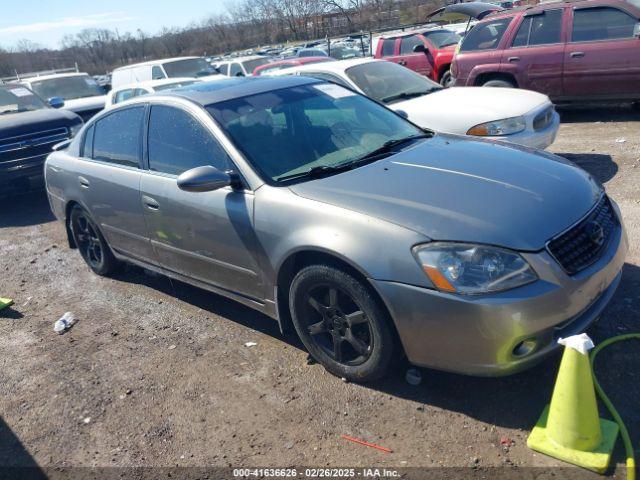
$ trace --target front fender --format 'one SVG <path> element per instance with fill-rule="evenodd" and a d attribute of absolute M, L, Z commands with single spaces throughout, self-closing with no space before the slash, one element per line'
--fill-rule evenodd
<path fill-rule="evenodd" d="M 265 284 L 276 286 L 278 273 L 288 258 L 302 251 L 315 251 L 329 254 L 347 263 L 368 278 L 380 280 L 387 280 L 431 287 L 429 280 L 419 267 L 411 252 L 411 246 L 430 240 L 423 235 L 407 228 L 344 208 L 300 197 L 287 188 L 276 188 L 265 186 L 256 191 L 255 210 L 255 229 L 266 255 L 267 266 Z"/>

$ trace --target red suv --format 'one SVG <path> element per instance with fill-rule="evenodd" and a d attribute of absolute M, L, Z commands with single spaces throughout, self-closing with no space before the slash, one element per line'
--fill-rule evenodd
<path fill-rule="evenodd" d="M 442 28 L 397 33 L 379 37 L 374 57 L 380 59 L 391 61 L 407 67 L 444 85 L 449 85 L 451 77 L 449 70 L 456 46 L 462 37 L 455 32 Z"/>
<path fill-rule="evenodd" d="M 570 2 L 549 3 L 490 15 L 474 26 L 462 42 L 451 69 L 456 86 L 477 85 L 526 88 L 544 93 L 556 101 L 640 99 L 640 0 L 581 0 Z"/>

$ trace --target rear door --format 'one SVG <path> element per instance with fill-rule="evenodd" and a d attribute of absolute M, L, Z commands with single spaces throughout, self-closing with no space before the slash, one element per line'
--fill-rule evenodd
<path fill-rule="evenodd" d="M 140 198 L 139 186 L 141 175 L 141 164 L 144 110 L 144 104 L 119 109 L 97 120 L 86 132 L 82 156 L 89 161 L 78 162 L 77 181 L 84 198 L 85 203 L 112 248 L 138 259 L 148 261 L 152 260 L 153 256 L 144 221 Z"/>
<path fill-rule="evenodd" d="M 197 166 L 211 165 L 222 171 L 235 170 L 233 163 L 216 138 L 197 116 L 197 112 L 185 111 L 182 106 L 152 105 L 149 118 L 147 144 L 148 170 L 143 173 L 141 182 L 142 206 L 152 245 L 160 265 L 170 270 L 208 284 L 254 298 L 264 298 L 258 279 L 258 269 L 255 257 L 258 250 L 254 243 L 253 220 L 253 192 L 228 188 L 208 192 L 186 192 L 177 187 L 177 177 L 182 173 Z"/>
<path fill-rule="evenodd" d="M 623 9 L 610 6 L 584 7 L 577 5 L 572 9 L 572 16 L 570 38 L 566 49 L 564 67 L 564 94 L 569 97 L 614 98 L 632 97 L 640 92 L 640 38 L 634 36 L 634 28 L 639 20 Z"/>
<path fill-rule="evenodd" d="M 520 87 L 538 91 L 554 97 L 562 96 L 562 79 L 564 55 L 563 8 L 530 12 L 521 17 L 510 46 L 503 50 L 501 62 L 504 66 L 504 70 L 514 74 Z"/>

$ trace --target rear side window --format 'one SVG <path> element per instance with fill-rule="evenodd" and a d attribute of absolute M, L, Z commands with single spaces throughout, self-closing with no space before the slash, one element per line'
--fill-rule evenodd
<path fill-rule="evenodd" d="M 215 167 L 222 171 L 226 171 L 232 168 L 232 163 L 226 153 L 218 142 L 208 130 L 197 120 L 185 111 L 172 107 L 153 105 L 149 122 L 148 145 L 149 167 L 153 171 L 177 175 L 196 167 L 210 165 Z"/>
<path fill-rule="evenodd" d="M 133 89 L 124 89 L 126 90 L 121 90 L 119 91 L 115 94 L 113 103 L 119 103 L 127 100 L 133 97 L 134 93 Z"/>
<path fill-rule="evenodd" d="M 93 159 L 126 166 L 139 167 L 140 154 L 142 142 L 142 127 L 145 108 L 141 106 L 117 111 L 95 122 L 95 131 L 93 145 Z"/>
<path fill-rule="evenodd" d="M 225 64 L 220 65 L 218 68 L 218 70 L 221 74 L 226 75 L 228 74 L 228 69 L 229 65 L 225 63 Z"/>
<path fill-rule="evenodd" d="M 596 7 L 592 8 L 575 10 L 573 22 L 572 39 L 573 42 L 604 40 L 627 38 L 633 37 L 634 27 L 637 22 L 634 18 L 622 11 L 611 7 Z"/>
<path fill-rule="evenodd" d="M 507 28 L 511 22 L 513 18 L 502 18 L 488 21 L 477 24 L 466 36 L 461 45 L 460 51 L 492 50 L 497 48 Z"/>
<path fill-rule="evenodd" d="M 382 47 L 382 53 L 381 53 L 383 57 L 388 56 L 393 56 L 395 52 L 395 39 L 391 38 L 387 39 L 381 40 L 383 42 Z"/>
<path fill-rule="evenodd" d="M 94 125 L 91 125 L 86 131 L 83 144 L 82 151 L 82 156 L 84 157 L 91 158 L 93 155 L 93 151 L 94 129 Z"/>
<path fill-rule="evenodd" d="M 422 40 L 416 35 L 413 35 L 408 37 L 404 37 L 401 39 L 400 50 L 401 55 L 414 53 L 413 48 L 417 45 L 423 44 Z"/>
<path fill-rule="evenodd" d="M 548 10 L 541 14 L 526 16 L 523 20 L 517 32 L 512 45 L 514 47 L 553 44 L 560 42 L 562 23 L 562 10 Z"/>
<path fill-rule="evenodd" d="M 153 66 L 152 69 L 152 78 L 153 80 L 160 79 L 164 79 L 165 77 L 164 73 L 160 67 L 158 66 Z"/>

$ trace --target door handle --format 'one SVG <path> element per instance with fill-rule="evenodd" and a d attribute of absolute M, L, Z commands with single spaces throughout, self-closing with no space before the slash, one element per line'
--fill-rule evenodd
<path fill-rule="evenodd" d="M 406 66 L 406 61 L 402 60 L 401 59 L 398 63 L 399 65 Z"/>
<path fill-rule="evenodd" d="M 571 58 L 581 58 L 585 56 L 585 53 L 583 52 L 571 52 L 570 55 Z"/>
<path fill-rule="evenodd" d="M 154 211 L 159 209 L 159 205 L 157 201 L 149 196 L 143 195 L 142 197 L 142 201 L 146 208 L 147 208 Z"/>
<path fill-rule="evenodd" d="M 509 57 L 508 57 L 507 61 L 512 63 L 514 62 L 518 62 L 520 61 L 520 57 L 515 56 Z"/>
<path fill-rule="evenodd" d="M 79 182 L 81 187 L 87 189 L 90 187 L 90 182 L 84 177 L 83 176 L 79 176 L 78 179 Z"/>

